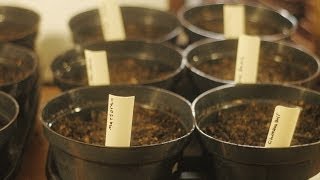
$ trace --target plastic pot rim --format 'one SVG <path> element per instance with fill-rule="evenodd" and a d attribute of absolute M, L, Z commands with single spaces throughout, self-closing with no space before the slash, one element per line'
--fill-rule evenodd
<path fill-rule="evenodd" d="M 184 16 L 186 12 L 197 8 L 201 8 L 211 6 L 219 6 L 227 4 L 234 5 L 243 5 L 247 7 L 258 8 L 277 14 L 281 16 L 285 19 L 291 23 L 292 27 L 290 28 L 290 32 L 287 34 L 280 33 L 271 35 L 260 35 L 260 38 L 265 40 L 272 41 L 277 41 L 289 37 L 292 33 L 296 31 L 298 23 L 297 19 L 286 10 L 284 9 L 272 9 L 260 4 L 247 2 L 230 2 L 226 3 L 222 1 L 215 3 L 207 3 L 205 4 L 188 7 L 185 6 L 180 9 L 177 16 L 181 23 L 183 27 L 194 33 L 207 38 L 213 38 L 211 39 L 221 40 L 225 39 L 223 33 L 219 33 L 205 30 L 198 27 L 189 22 Z"/>
<path fill-rule="evenodd" d="M 227 80 L 218 78 L 214 76 L 212 76 L 203 72 L 190 63 L 189 64 L 188 55 L 192 50 L 196 49 L 201 46 L 204 45 L 215 43 L 219 43 L 227 41 L 236 41 L 237 39 L 215 40 L 207 38 L 206 39 L 200 40 L 189 45 L 183 52 L 183 60 L 186 68 L 203 78 L 216 82 L 223 84 L 235 84 L 235 82 L 231 80 Z M 261 44 L 266 43 L 277 44 L 285 46 L 289 48 L 295 49 L 309 56 L 315 61 L 317 65 L 317 69 L 315 73 L 310 76 L 307 77 L 307 78 L 295 81 L 291 81 L 275 83 L 272 84 L 285 84 L 298 85 L 306 83 L 317 78 L 320 74 L 320 61 L 318 57 L 315 54 L 301 46 L 286 42 L 276 42 L 261 40 Z M 271 84 L 273 83 L 258 82 L 256 83 L 259 84 Z"/>

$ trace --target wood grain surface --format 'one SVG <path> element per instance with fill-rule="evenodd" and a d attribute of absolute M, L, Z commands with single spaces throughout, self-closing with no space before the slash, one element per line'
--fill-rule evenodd
<path fill-rule="evenodd" d="M 39 109 L 37 118 L 34 129 L 27 144 L 24 154 L 21 167 L 17 176 L 15 180 L 46 180 L 45 171 L 45 167 L 48 147 L 48 143 L 44 136 L 42 131 L 42 127 L 41 123 L 39 119 L 39 113 L 43 106 L 51 99 L 60 93 L 60 91 L 57 87 L 51 86 L 42 86 L 41 89 L 41 96 Z"/>

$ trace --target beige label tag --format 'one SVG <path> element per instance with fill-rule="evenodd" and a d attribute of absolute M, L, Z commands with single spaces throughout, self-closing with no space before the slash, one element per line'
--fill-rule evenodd
<path fill-rule="evenodd" d="M 104 39 L 104 40 L 108 41 L 117 40 L 124 40 L 126 37 L 123 22 L 121 10 L 117 1 L 118 0 L 99 0 L 99 11 L 102 28 Z"/>
<path fill-rule="evenodd" d="M 225 38 L 230 39 L 234 38 L 238 38 L 240 35 L 245 34 L 245 9 L 243 5 L 224 5 L 223 9 L 224 19 L 224 34 Z"/>
<path fill-rule="evenodd" d="M 235 78 L 235 82 L 238 83 L 256 83 L 257 79 L 258 67 L 260 48 L 260 38 L 256 36 L 241 35 L 239 38 L 238 42 L 237 57 L 236 61 Z"/>
<path fill-rule="evenodd" d="M 107 118 L 106 137 L 105 146 L 120 147 L 129 147 L 130 145 L 131 134 L 134 103 L 135 97 L 133 96 L 126 97 L 116 96 L 110 94 L 108 98 L 108 107 Z"/>
<path fill-rule="evenodd" d="M 301 109 L 300 107 L 286 107 L 278 105 L 275 109 L 272 120 L 269 130 L 265 145 L 265 147 L 289 147 L 294 133 Z"/>
<path fill-rule="evenodd" d="M 90 86 L 101 85 L 106 85 L 110 84 L 109 73 L 108 64 L 107 55 L 106 51 L 95 51 L 85 50 L 85 57 L 87 73 L 88 78 L 88 82 Z"/>

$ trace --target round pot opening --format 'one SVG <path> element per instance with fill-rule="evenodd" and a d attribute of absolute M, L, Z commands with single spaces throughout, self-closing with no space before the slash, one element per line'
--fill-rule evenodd
<path fill-rule="evenodd" d="M 174 15 L 167 12 L 162 11 L 158 10 L 139 7 L 120 7 L 121 9 L 124 24 L 124 28 L 126 33 L 126 39 L 135 40 L 144 40 L 154 42 L 161 42 L 172 41 L 182 32 L 182 28 L 179 21 Z M 73 34 L 73 38 L 75 43 L 82 45 L 88 44 L 103 40 L 103 36 L 100 21 L 99 13 L 97 9 L 93 9 L 76 15 L 70 19 L 69 25 Z"/>
<path fill-rule="evenodd" d="M 144 179 L 148 177 L 155 179 L 168 178 L 172 178 L 174 173 L 172 170 L 180 160 L 182 156 L 182 151 L 190 140 L 191 134 L 195 127 L 189 103 L 181 97 L 162 89 L 155 88 L 144 86 L 97 86 L 93 87 L 85 87 L 71 90 L 59 96 L 48 103 L 44 108 L 42 112 L 42 118 L 45 134 L 53 148 L 53 153 L 59 172 L 62 177 L 99 177 L 103 176 L 111 179 L 129 177 L 135 179 Z M 105 125 L 104 120 L 106 116 L 107 103 L 106 98 L 107 94 L 114 94 L 124 96 L 135 95 L 135 107 L 133 119 L 132 143 L 130 147 L 104 147 Z M 68 164 L 76 161 L 80 162 L 81 166 L 81 173 L 76 172 L 74 168 L 67 168 Z M 83 136 L 82 128 L 88 134 Z M 75 134 L 70 136 L 70 132 Z M 73 126 L 77 128 L 69 128 Z"/>
<path fill-rule="evenodd" d="M 287 38 L 294 32 L 297 26 L 297 19 L 284 9 L 276 10 L 265 7 L 257 4 L 251 3 L 246 4 L 242 4 L 245 9 L 245 28 L 246 34 L 260 36 L 264 40 L 271 41 L 275 41 Z M 179 19 L 186 30 L 190 39 L 191 43 L 204 38 L 211 38 L 216 40 L 220 40 L 225 39 L 223 34 L 224 30 L 223 23 L 223 6 L 226 4 L 240 4 L 238 3 L 218 3 L 214 4 L 209 4 L 181 9 L 178 15 Z"/>
<path fill-rule="evenodd" d="M 281 42 L 277 42 L 261 41 L 258 71 L 257 83 L 289 84 L 300 85 L 308 87 L 312 87 L 315 83 L 317 77 L 320 71 L 320 66 L 318 58 L 309 52 L 295 45 Z M 186 65 L 190 72 L 193 79 L 202 92 L 203 92 L 211 88 L 226 84 L 234 83 L 233 79 L 234 79 L 236 59 L 238 40 L 224 40 L 220 41 L 204 40 L 189 46 L 184 52 L 186 59 Z"/>
<path fill-rule="evenodd" d="M 0 24 L 0 42 L 11 42 L 29 48 L 33 49 L 36 36 L 39 26 L 40 20 L 40 16 L 35 12 L 34 11 L 18 7 L 4 6 L 0 6 L 0 15 L 1 19 Z"/>
<path fill-rule="evenodd" d="M 210 166 L 215 173 L 211 175 L 218 179 L 223 177 L 236 178 L 247 178 L 260 177 L 276 179 L 287 178 L 292 179 L 307 179 L 319 173 L 320 169 L 319 149 L 320 145 L 319 131 L 320 127 L 319 120 L 319 105 L 320 94 L 317 92 L 301 88 L 300 87 L 270 84 L 259 84 L 255 85 L 226 85 L 208 91 L 199 96 L 194 102 L 192 106 L 197 124 L 197 129 L 200 133 L 202 143 L 208 157 Z M 264 147 L 272 118 L 274 109 L 276 105 L 298 106 L 303 108 L 290 147 L 268 148 Z M 288 174 L 289 171 L 293 173 Z"/>

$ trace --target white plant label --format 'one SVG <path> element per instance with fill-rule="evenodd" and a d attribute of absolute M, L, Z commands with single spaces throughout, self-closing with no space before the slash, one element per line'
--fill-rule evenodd
<path fill-rule="evenodd" d="M 131 134 L 134 103 L 135 97 L 133 96 L 125 97 L 112 95 L 110 94 L 109 93 L 108 102 L 107 121 L 105 146 L 118 147 L 130 147 Z"/>
<path fill-rule="evenodd" d="M 97 51 L 85 50 L 85 57 L 86 65 L 88 80 L 88 84 L 91 86 L 102 85 L 106 85 L 110 84 L 109 73 L 108 64 L 107 55 L 106 51 Z"/>
<path fill-rule="evenodd" d="M 224 25 L 224 35 L 226 39 L 238 38 L 240 35 L 245 34 L 245 9 L 243 5 L 224 5 L 223 9 Z"/>
<path fill-rule="evenodd" d="M 100 20 L 104 38 L 105 41 L 120 40 L 124 40 L 126 37 L 125 32 L 122 15 L 120 7 L 117 1 L 118 0 L 99 0 L 99 10 Z"/>
<path fill-rule="evenodd" d="M 251 84 L 256 83 L 257 79 L 258 67 L 259 60 L 260 46 L 260 39 L 258 36 L 254 36 L 242 35 L 239 38 L 238 43 L 235 74 L 235 81 L 236 83 Z"/>
<path fill-rule="evenodd" d="M 272 120 L 269 130 L 265 145 L 265 147 L 289 147 L 291 143 L 292 139 L 294 133 L 301 109 L 300 107 L 287 107 L 278 105 L 275 109 Z"/>

